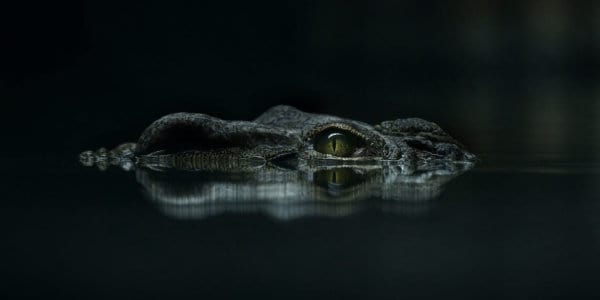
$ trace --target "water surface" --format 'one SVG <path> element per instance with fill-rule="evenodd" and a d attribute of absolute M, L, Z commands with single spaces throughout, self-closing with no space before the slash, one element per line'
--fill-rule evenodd
<path fill-rule="evenodd" d="M 103 172 L 80 166 L 74 157 L 32 158 L 42 169 L 21 168 L 24 158 L 3 161 L 12 183 L 5 188 L 4 219 L 10 230 L 5 240 L 9 259 L 4 268 L 10 274 L 9 287 L 31 296 L 72 296 L 86 298 L 192 295 L 196 297 L 220 296 L 324 297 L 335 294 L 363 298 L 458 295 L 462 297 L 515 298 L 595 294 L 596 272 L 600 267 L 597 255 L 600 248 L 600 204 L 598 196 L 600 177 L 596 163 L 571 162 L 532 156 L 526 159 L 489 154 L 476 168 L 448 181 L 439 195 L 418 205 L 404 205 L 371 197 L 348 209 L 341 204 L 339 214 L 306 214 L 284 219 L 263 209 L 213 211 L 207 214 L 178 217 L 160 210 L 133 173 L 113 168 Z"/>

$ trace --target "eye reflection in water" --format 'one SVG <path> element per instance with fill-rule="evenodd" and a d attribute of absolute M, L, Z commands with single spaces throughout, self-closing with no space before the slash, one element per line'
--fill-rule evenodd
<path fill-rule="evenodd" d="M 334 168 L 332 169 L 328 169 L 316 171 L 314 174 L 314 182 L 318 185 L 320 185 L 326 188 L 331 192 L 336 192 L 341 191 L 346 188 L 356 185 L 365 180 L 368 174 L 361 173 L 351 168 Z"/>
<path fill-rule="evenodd" d="M 240 214 L 263 213 L 280 220 L 286 220 L 314 216 L 342 217 L 367 209 L 376 209 L 403 215 L 411 215 L 423 213 L 429 210 L 433 199 L 439 195 L 444 184 L 467 169 L 458 169 L 454 172 L 444 171 L 432 171 L 409 175 L 402 175 L 402 170 L 394 166 L 368 165 L 366 166 L 355 166 L 288 169 L 266 166 L 251 171 L 234 173 L 196 172 L 186 172 L 174 170 L 159 172 L 143 168 L 135 170 L 137 180 L 143 187 L 147 196 L 165 215 L 179 219 L 199 219 L 222 214 Z"/>

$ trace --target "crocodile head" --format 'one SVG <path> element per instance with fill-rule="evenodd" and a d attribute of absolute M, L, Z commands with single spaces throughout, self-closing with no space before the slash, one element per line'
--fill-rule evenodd
<path fill-rule="evenodd" d="M 85 151 L 80 156 L 85 165 L 106 161 L 123 166 L 123 161 L 140 166 L 154 168 L 172 168 L 192 170 L 232 170 L 248 168 L 267 164 L 282 165 L 294 167 L 303 166 L 380 164 L 392 164 L 406 174 L 422 171 L 463 169 L 475 161 L 475 156 L 466 150 L 462 145 L 434 123 L 415 118 L 391 120 L 375 125 L 329 115 L 307 113 L 289 106 L 274 106 L 252 121 L 228 121 L 198 113 L 176 113 L 167 115 L 153 122 L 141 135 L 137 143 L 124 144 L 112 150 Z"/>

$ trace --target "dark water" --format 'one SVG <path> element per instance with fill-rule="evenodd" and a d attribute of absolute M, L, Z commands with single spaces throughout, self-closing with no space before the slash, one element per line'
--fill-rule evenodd
<path fill-rule="evenodd" d="M 518 298 L 600 296 L 597 290 L 600 246 L 600 170 L 589 135 L 581 135 L 580 147 L 568 151 L 546 146 L 546 151 L 531 151 L 556 140 L 556 132 L 550 131 L 524 145 L 517 134 L 505 141 L 519 144 L 478 144 L 482 161 L 473 169 L 446 183 L 438 196 L 415 210 L 380 205 L 377 198 L 362 199 L 361 206 L 338 216 L 308 215 L 287 219 L 278 218 L 266 210 L 223 212 L 201 217 L 177 218 L 164 213 L 149 197 L 134 173 L 112 168 L 104 172 L 80 166 L 75 153 L 3 158 L 4 173 L 10 175 L 9 184 L 4 187 L 3 218 L 7 231 L 4 238 L 6 264 L 2 268 L 9 277 L 4 288 L 13 295 L 44 297 L 110 298 L 190 296 L 196 298 L 229 297 L 323 298 L 336 297 L 363 298 L 444 297 L 479 298 Z M 522 145 L 523 153 L 517 155 L 511 151 Z M 490 130 L 474 129 L 486 135 Z"/>

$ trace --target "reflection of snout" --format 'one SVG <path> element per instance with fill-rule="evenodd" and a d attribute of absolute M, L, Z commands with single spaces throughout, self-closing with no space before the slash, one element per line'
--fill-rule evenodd
<path fill-rule="evenodd" d="M 427 172 L 416 175 L 403 175 L 401 170 L 392 166 L 372 165 L 368 166 L 312 168 L 301 164 L 295 169 L 275 167 L 268 164 L 250 171 L 234 173 L 226 172 L 219 173 L 209 172 L 157 172 L 142 168 L 138 169 L 136 173 L 137 180 L 144 188 L 150 199 L 159 206 L 164 213 L 179 218 L 200 218 L 225 213 L 245 214 L 250 213 L 266 213 L 278 219 L 291 219 L 306 216 L 344 216 L 366 208 L 374 208 L 397 213 L 413 213 L 426 211 L 430 205 L 430 200 L 439 195 L 443 184 L 460 174 Z M 289 161 L 294 161 L 294 157 L 288 157 Z"/>

